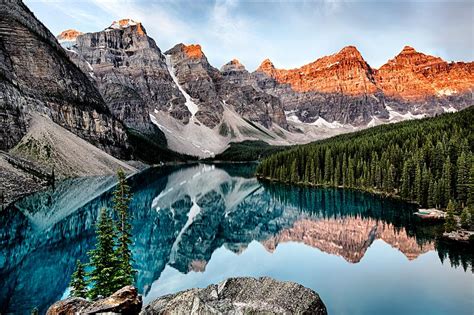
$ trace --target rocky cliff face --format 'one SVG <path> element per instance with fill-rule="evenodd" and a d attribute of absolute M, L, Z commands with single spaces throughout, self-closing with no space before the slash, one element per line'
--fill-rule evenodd
<path fill-rule="evenodd" d="M 102 149 L 119 157 L 129 157 L 126 134 L 121 123 L 113 118 L 99 93 L 83 72 L 78 69 L 68 58 L 52 34 L 41 24 L 21 1 L 5 1 L 0 4 L 0 107 L 5 114 L 0 123 L 0 149 L 11 149 L 26 133 L 29 126 L 29 114 L 38 112 L 47 115 L 56 123 Z"/>
<path fill-rule="evenodd" d="M 384 123 L 429 116 L 459 110 L 473 104 L 471 91 L 474 86 L 473 63 L 448 63 L 439 58 L 416 52 L 412 47 L 405 47 L 400 54 L 379 69 L 372 69 L 355 46 L 349 46 L 332 55 L 323 57 L 299 68 L 288 70 L 276 68 L 270 60 L 265 60 L 256 71 L 250 74 L 238 60 L 233 60 L 217 69 L 210 64 L 200 45 L 177 44 L 163 55 L 157 45 L 147 34 L 142 24 L 129 19 L 117 21 L 101 32 L 82 34 L 73 30 L 67 30 L 58 36 L 69 56 L 97 86 L 108 107 L 126 126 L 144 133 L 158 132 L 155 125 L 164 133 L 170 148 L 183 153 L 208 157 L 222 151 L 230 141 L 261 139 L 272 144 L 290 144 L 307 142 Z"/>
<path fill-rule="evenodd" d="M 447 111 L 458 110 L 472 105 L 471 91 L 474 86 L 473 63 L 448 63 L 439 58 L 420 53 L 408 46 L 403 49 L 401 53 L 377 70 L 370 67 L 355 47 L 349 45 L 336 54 L 324 57 L 299 68 L 289 70 L 277 69 L 269 59 L 265 60 L 253 74 L 261 88 L 265 91 L 280 98 L 286 111 L 293 115 L 297 122 L 315 123 L 319 117 L 327 121 L 360 126 L 369 125 L 374 118 L 384 122 L 392 117 L 391 111 L 395 110 L 399 113 L 434 115 Z"/>
<path fill-rule="evenodd" d="M 299 92 L 317 91 L 324 93 L 341 93 L 349 95 L 358 95 L 371 93 L 375 93 L 377 89 L 373 75 L 373 71 L 363 58 L 359 51 L 353 46 L 347 46 L 337 53 L 332 55 L 320 58 L 313 62 L 297 69 L 287 70 L 276 69 L 271 62 L 267 58 L 257 70 L 265 73 L 276 80 L 281 84 L 289 84 L 294 91 Z"/>
<path fill-rule="evenodd" d="M 219 93 L 223 101 L 227 104 L 232 105 L 236 112 L 246 119 L 251 121 L 258 122 L 268 129 L 275 123 L 287 130 L 288 126 L 282 104 L 279 98 L 264 92 L 258 88 L 257 82 L 239 61 L 235 59 L 224 65 L 220 70 L 221 76 L 219 83 Z"/>
<path fill-rule="evenodd" d="M 393 107 L 398 108 L 397 104 L 404 104 L 407 109 L 413 112 L 425 112 L 431 115 L 440 111 L 440 106 L 443 108 L 460 109 L 472 105 L 472 90 L 474 87 L 474 62 L 453 62 L 449 63 L 438 57 L 428 55 L 418 52 L 412 47 L 406 46 L 396 57 L 390 60 L 376 71 L 375 76 L 376 82 L 385 95 L 390 99 L 390 103 L 396 103 Z"/>
<path fill-rule="evenodd" d="M 170 57 L 171 68 L 178 81 L 178 83 L 194 101 L 198 108 L 195 114 L 197 120 L 209 128 L 213 128 L 219 124 L 222 119 L 223 108 L 218 96 L 216 85 L 220 75 L 218 70 L 211 66 L 202 51 L 200 45 L 191 45 L 187 46 L 183 44 L 179 44 L 166 52 Z"/>
<path fill-rule="evenodd" d="M 146 31 L 142 24 L 129 19 L 125 19 L 113 23 L 103 31 L 78 35 L 69 55 L 96 83 L 105 101 L 112 112 L 129 127 L 145 133 L 153 133 L 154 128 L 150 120 L 149 114 L 156 110 L 169 112 L 172 117 L 185 123 L 189 121 L 190 113 L 184 105 L 184 98 L 175 85 L 168 71 L 164 57 L 154 40 L 147 36 Z"/>

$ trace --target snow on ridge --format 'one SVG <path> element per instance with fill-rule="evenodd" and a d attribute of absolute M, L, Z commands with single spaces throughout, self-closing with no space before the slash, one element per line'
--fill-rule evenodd
<path fill-rule="evenodd" d="M 185 101 L 186 99 L 185 105 L 191 113 L 192 117 L 194 117 L 198 110 L 198 105 L 193 101 L 191 97 L 184 89 L 179 83 L 177 78 L 174 72 L 174 68 L 171 61 L 171 56 L 169 55 L 165 55 L 167 68 L 174 82 L 177 86 L 180 91 L 185 98 Z"/>
<path fill-rule="evenodd" d="M 310 124 L 316 126 L 321 127 L 325 127 L 333 129 L 340 128 L 344 127 L 343 126 L 342 124 L 336 121 L 331 122 L 331 123 L 327 121 L 323 118 L 322 117 L 318 117 L 318 119 L 314 122 Z"/>
<path fill-rule="evenodd" d="M 457 108 L 456 110 L 451 104 L 449 107 L 442 107 L 444 112 L 448 113 L 452 113 L 457 112 Z"/>
<path fill-rule="evenodd" d="M 320 117 L 315 121 L 311 123 L 306 123 L 300 120 L 298 116 L 294 113 L 298 112 L 296 110 L 293 110 L 289 111 L 285 111 L 286 119 L 289 121 L 296 123 L 315 126 L 318 127 L 323 127 L 333 129 L 342 128 L 345 126 L 344 125 L 336 121 L 332 122 L 331 123 L 325 120 L 324 118 Z"/>
<path fill-rule="evenodd" d="M 372 127 L 376 126 L 376 117 L 374 116 L 373 115 L 371 120 L 367 125 L 367 127 Z"/>
<path fill-rule="evenodd" d="M 457 92 L 458 91 L 454 90 L 448 88 L 444 88 L 444 89 L 437 90 L 436 93 L 439 96 L 450 96 L 457 93 Z"/>
<path fill-rule="evenodd" d="M 426 116 L 426 114 L 412 114 L 409 110 L 406 114 L 402 114 L 396 111 L 389 106 L 387 105 L 385 106 L 389 114 L 389 121 L 391 121 L 397 118 L 399 118 L 403 120 L 418 119 L 425 118 Z"/>

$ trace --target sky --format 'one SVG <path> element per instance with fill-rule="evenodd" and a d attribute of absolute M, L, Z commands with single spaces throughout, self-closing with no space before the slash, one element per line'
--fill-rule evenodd
<path fill-rule="evenodd" d="M 439 56 L 448 61 L 474 61 L 474 1 L 451 1 L 447 0 L 427 1 L 403 1 L 387 0 L 377 1 L 299 0 L 274 1 L 262 0 L 208 0 L 168 1 L 120 0 L 23 0 L 40 20 L 56 35 L 66 29 L 76 29 L 83 32 L 101 31 L 115 20 L 129 18 L 142 22 L 149 36 L 153 38 L 163 52 L 179 43 L 190 44 L 200 44 L 210 63 L 217 68 L 235 58 L 245 65 L 248 70 L 254 71 L 264 59 L 269 58 L 277 68 L 293 68 L 301 66 L 323 56 L 332 54 L 349 45 L 355 45 L 369 64 L 376 69 L 400 52 L 406 44 L 423 53 Z"/>

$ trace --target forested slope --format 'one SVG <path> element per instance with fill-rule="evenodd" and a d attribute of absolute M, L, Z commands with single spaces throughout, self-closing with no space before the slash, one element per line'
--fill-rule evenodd
<path fill-rule="evenodd" d="M 351 134 L 347 134 L 305 145 L 275 154 L 263 160 L 257 169 L 257 176 L 283 182 L 300 184 L 337 186 L 382 192 L 415 201 L 421 206 L 445 208 L 449 200 L 456 201 L 459 208 L 468 204 L 472 206 L 474 202 L 474 126 L 474 106 L 459 112 L 426 119 L 379 126 Z"/>

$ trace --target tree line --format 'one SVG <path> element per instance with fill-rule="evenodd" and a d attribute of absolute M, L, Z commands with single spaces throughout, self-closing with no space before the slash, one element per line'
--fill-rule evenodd
<path fill-rule="evenodd" d="M 101 296 L 106 297 L 112 294 L 124 286 L 133 285 L 135 272 L 132 266 L 133 260 L 130 247 L 132 243 L 131 226 L 129 219 L 128 209 L 132 196 L 123 171 L 119 170 L 117 173 L 118 181 L 117 187 L 113 193 L 113 214 L 106 208 L 101 208 L 96 229 L 97 239 L 95 248 L 88 253 L 90 262 L 85 264 L 78 260 L 70 284 L 71 289 L 70 296 L 95 299 Z"/>
<path fill-rule="evenodd" d="M 467 206 L 474 207 L 474 135 L 473 131 L 474 107 L 459 112 L 416 121 L 409 121 L 393 124 L 383 125 L 353 133 L 339 136 L 305 145 L 297 146 L 289 150 L 277 153 L 263 160 L 257 168 L 256 174 L 260 177 L 287 183 L 354 188 L 400 196 L 407 200 L 414 201 L 423 207 L 446 208 L 451 199 L 457 209 L 462 209 Z"/>

